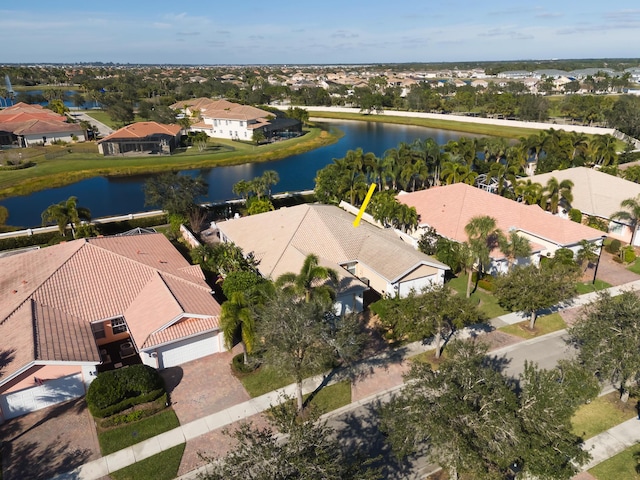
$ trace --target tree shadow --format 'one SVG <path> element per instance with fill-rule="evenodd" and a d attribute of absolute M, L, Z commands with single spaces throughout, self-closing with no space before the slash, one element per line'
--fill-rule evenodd
<path fill-rule="evenodd" d="M 423 478 L 425 474 L 420 474 L 417 461 L 424 458 L 426 452 L 422 451 L 403 459 L 395 457 L 385 435 L 379 430 L 379 414 L 380 402 L 375 402 L 363 406 L 353 412 L 334 418 L 331 422 L 335 429 L 337 438 L 345 450 L 347 458 L 352 458 L 358 461 L 367 461 L 371 467 L 379 469 L 381 473 L 381 478 L 389 479 L 412 478 Z"/>
<path fill-rule="evenodd" d="M 10 440 L 4 442 L 12 443 L 16 441 L 26 434 L 54 418 L 71 413 L 78 415 L 82 413 L 86 406 L 84 396 L 75 399 L 60 403 L 48 409 L 47 414 L 26 428 L 24 428 L 32 417 L 28 415 L 11 420 L 2 426 L 3 438 L 14 435 Z"/>
<path fill-rule="evenodd" d="M 79 474 L 70 472 L 88 461 L 92 454 L 91 449 L 80 449 L 70 450 L 69 443 L 56 441 L 44 447 L 36 442 L 21 442 L 3 443 L 2 450 L 3 480 L 46 480 L 60 474 L 66 474 L 65 479 L 74 480 L 80 478 Z"/>

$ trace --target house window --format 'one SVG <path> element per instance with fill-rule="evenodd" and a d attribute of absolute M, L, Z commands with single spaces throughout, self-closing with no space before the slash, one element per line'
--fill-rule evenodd
<path fill-rule="evenodd" d="M 105 331 L 104 322 L 99 322 L 101 323 L 92 323 L 91 326 L 93 334 L 95 339 L 101 339 L 106 337 Z"/>
<path fill-rule="evenodd" d="M 111 321 L 111 324 L 112 332 L 114 335 L 127 332 L 127 327 L 124 318 L 120 317 Z"/>
<path fill-rule="evenodd" d="M 244 122 L 242 121 L 239 122 L 241 128 L 242 127 L 244 126 Z"/>

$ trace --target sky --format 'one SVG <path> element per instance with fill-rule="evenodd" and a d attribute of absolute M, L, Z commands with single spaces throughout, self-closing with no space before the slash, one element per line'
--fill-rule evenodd
<path fill-rule="evenodd" d="M 158 64 L 344 64 L 603 58 L 640 58 L 640 1 L 570 0 L 484 0 L 323 0 L 319 1 L 289 0 L 224 0 L 196 1 L 137 0 L 121 1 L 29 0 L 22 2 L 6 2 L 0 9 L 0 42 L 0 63 L 54 63 L 99 62 Z"/>

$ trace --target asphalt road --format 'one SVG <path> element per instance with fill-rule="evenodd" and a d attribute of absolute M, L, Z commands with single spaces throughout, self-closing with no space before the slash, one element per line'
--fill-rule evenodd
<path fill-rule="evenodd" d="M 377 411 L 382 402 L 388 401 L 392 395 L 385 394 L 374 401 L 328 418 L 328 424 L 336 430 L 338 438 L 351 449 L 360 449 L 368 459 L 376 459 L 373 464 L 383 468 L 383 478 L 395 480 L 405 479 L 412 480 L 422 479 L 439 468 L 436 464 L 430 463 L 422 454 L 402 462 L 395 459 L 378 428 L 378 418 Z M 523 372 L 525 360 L 537 363 L 541 368 L 552 369 L 560 359 L 570 358 L 574 352 L 565 345 L 566 332 L 558 332 L 525 344 L 516 344 L 490 353 L 490 356 L 496 359 L 498 364 L 503 366 L 506 374 L 516 377 Z"/>

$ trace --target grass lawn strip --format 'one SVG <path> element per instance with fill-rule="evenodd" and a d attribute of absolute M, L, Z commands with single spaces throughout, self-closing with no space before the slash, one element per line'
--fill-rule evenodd
<path fill-rule="evenodd" d="M 171 480 L 176 478 L 186 444 L 183 443 L 136 463 L 115 472 L 109 474 L 113 480 Z"/>
<path fill-rule="evenodd" d="M 351 404 L 351 384 L 349 380 L 345 380 L 322 388 L 309 400 L 309 405 L 314 405 L 321 413 L 327 413 L 347 405 Z M 312 394 L 308 394 L 303 397 L 305 401 L 310 398 Z"/>
<path fill-rule="evenodd" d="M 589 282 L 580 282 L 576 284 L 577 292 L 578 290 L 578 295 L 581 295 L 594 292 L 603 290 L 612 287 L 612 285 L 604 281 L 597 279 L 595 283 Z"/>
<path fill-rule="evenodd" d="M 610 458 L 589 470 L 589 473 L 594 476 L 597 480 L 640 480 L 640 474 L 635 470 L 639 463 L 636 456 L 640 454 L 640 445 L 635 445 Z"/>
<path fill-rule="evenodd" d="M 381 115 L 326 111 L 317 111 L 309 110 L 310 117 L 317 118 L 325 118 L 374 122 L 394 124 L 401 124 L 456 131 L 466 133 L 509 138 L 517 139 L 538 133 L 541 130 L 490 124 L 467 122 L 463 122 L 446 119 L 439 119 L 415 117 L 394 116 L 392 111 L 388 111 Z M 553 129 L 553 124 L 548 126 Z"/>
<path fill-rule="evenodd" d="M 639 274 L 640 274 L 640 258 L 637 258 L 627 269 L 634 273 Z"/>
<path fill-rule="evenodd" d="M 145 418 L 136 422 L 127 424 L 114 428 L 98 432 L 98 438 L 102 455 L 107 455 L 155 436 L 178 427 L 180 425 L 177 417 L 175 413 L 172 409 L 167 409 L 153 416 Z"/>
<path fill-rule="evenodd" d="M 637 415 L 636 405 L 638 399 L 631 397 L 628 402 L 624 403 L 619 400 L 619 392 L 615 391 L 594 399 L 591 403 L 583 405 L 577 410 L 572 419 L 572 432 L 586 440 L 632 418 Z"/>
<path fill-rule="evenodd" d="M 526 339 L 529 339 L 541 336 L 560 330 L 567 328 L 566 324 L 559 313 L 554 313 L 552 314 L 538 317 L 533 330 L 529 330 L 529 320 L 527 320 L 511 325 L 504 326 L 499 328 L 500 331 Z"/>

